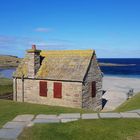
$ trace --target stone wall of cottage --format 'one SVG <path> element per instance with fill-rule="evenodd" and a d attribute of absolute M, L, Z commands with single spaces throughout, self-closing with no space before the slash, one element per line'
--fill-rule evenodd
<path fill-rule="evenodd" d="M 81 94 L 82 90 L 82 83 L 70 82 L 61 82 L 62 84 L 62 97 L 61 99 L 53 97 L 53 83 L 56 81 L 47 81 L 47 87 L 48 91 L 47 93 L 47 97 L 43 97 L 39 95 L 39 84 L 40 80 L 24 79 L 24 102 L 35 103 L 39 104 L 43 104 L 57 106 L 64 106 L 68 107 L 81 108 L 82 106 L 82 98 Z M 15 80 L 16 81 L 14 78 L 14 86 L 17 85 L 17 96 L 15 91 L 16 87 L 14 87 L 14 100 L 21 102 L 23 101 L 22 85 L 22 81 L 21 79 L 17 79 L 17 84 L 15 84 Z M 43 81 L 45 81 L 44 79 Z"/>
<path fill-rule="evenodd" d="M 16 88 L 17 90 L 16 86 L 17 88 L 16 82 L 16 78 L 13 78 L 13 100 L 16 101 Z"/>
<path fill-rule="evenodd" d="M 102 76 L 100 68 L 98 65 L 97 58 L 96 60 L 96 55 L 94 55 L 92 60 L 91 63 L 89 70 L 86 76 L 85 80 L 83 84 L 82 93 L 82 108 L 91 109 L 95 110 L 95 111 L 103 109 L 102 108 Z M 92 94 L 92 81 L 95 81 L 96 83 L 96 95 L 93 99 L 91 92 Z"/>

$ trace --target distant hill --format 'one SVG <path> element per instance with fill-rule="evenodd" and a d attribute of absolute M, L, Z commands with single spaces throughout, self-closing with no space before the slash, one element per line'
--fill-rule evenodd
<path fill-rule="evenodd" d="M 109 63 L 105 62 L 107 63 L 99 63 L 99 66 L 133 66 L 137 64 L 119 64 L 113 63 Z"/>
<path fill-rule="evenodd" d="M 17 67 L 20 62 L 22 59 L 17 57 L 18 56 L 4 55 L 0 55 L 0 68 L 4 68 Z"/>
<path fill-rule="evenodd" d="M 17 67 L 20 62 L 21 62 L 22 58 L 18 58 L 17 56 L 7 55 L 0 55 L 0 68 L 6 68 Z M 100 61 L 99 66 L 128 66 L 128 64 L 121 64 L 107 63 L 101 63 Z"/>

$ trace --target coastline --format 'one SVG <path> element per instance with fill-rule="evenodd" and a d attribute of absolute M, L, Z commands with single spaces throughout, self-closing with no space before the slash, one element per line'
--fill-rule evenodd
<path fill-rule="evenodd" d="M 140 75 L 118 75 L 108 74 L 104 74 L 103 77 L 109 77 L 120 78 L 133 79 L 140 79 Z"/>
<path fill-rule="evenodd" d="M 105 63 L 99 62 L 99 66 L 108 66 L 112 67 L 113 66 L 136 66 L 136 64 L 122 64 L 110 63 L 105 62 L 107 63 Z"/>

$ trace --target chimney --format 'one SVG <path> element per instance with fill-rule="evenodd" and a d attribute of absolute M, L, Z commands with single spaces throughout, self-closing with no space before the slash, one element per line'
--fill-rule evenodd
<path fill-rule="evenodd" d="M 36 47 L 36 45 L 32 45 L 32 48 L 28 50 L 27 49 L 28 63 L 28 78 L 35 78 L 35 76 L 38 71 L 40 67 L 40 54 L 41 50 L 37 50 Z"/>
<path fill-rule="evenodd" d="M 32 45 L 32 50 L 36 50 L 36 45 Z"/>

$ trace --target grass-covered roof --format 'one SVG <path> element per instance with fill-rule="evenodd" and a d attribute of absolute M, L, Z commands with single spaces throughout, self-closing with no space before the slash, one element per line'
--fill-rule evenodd
<path fill-rule="evenodd" d="M 40 67 L 40 68 L 35 77 L 39 79 L 45 79 L 60 80 L 64 80 L 79 81 L 83 81 L 83 79 L 85 75 L 89 65 L 94 52 L 93 50 L 66 50 L 62 51 L 41 51 L 40 55 L 44 58 Z M 17 69 L 15 73 L 15 76 L 21 77 L 24 74 L 25 77 L 28 77 L 28 57 L 26 56 L 21 63 Z"/>

